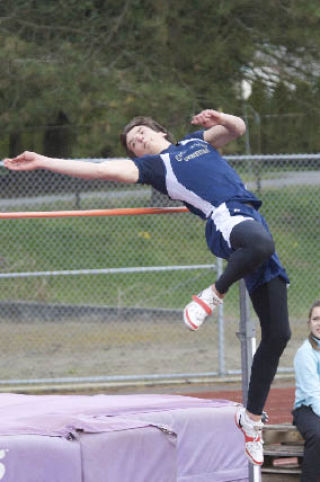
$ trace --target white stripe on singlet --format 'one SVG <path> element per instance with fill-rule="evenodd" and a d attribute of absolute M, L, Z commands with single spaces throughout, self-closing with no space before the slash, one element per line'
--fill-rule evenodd
<path fill-rule="evenodd" d="M 182 184 L 178 180 L 175 175 L 171 166 L 170 157 L 168 153 L 161 155 L 161 156 L 166 168 L 166 185 L 169 196 L 173 199 L 177 199 L 185 202 L 193 206 L 204 213 L 205 217 L 209 217 L 215 208 L 214 206 L 207 201 L 203 199 L 192 191 L 188 189 Z"/>
<path fill-rule="evenodd" d="M 203 139 L 197 138 L 190 138 L 180 141 L 179 142 L 180 145 L 184 145 L 190 142 L 198 142 L 205 145 L 208 145 L 208 142 L 204 141 Z"/>

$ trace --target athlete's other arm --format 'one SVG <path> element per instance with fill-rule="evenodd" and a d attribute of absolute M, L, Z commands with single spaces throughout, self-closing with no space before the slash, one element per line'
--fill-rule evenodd
<path fill-rule="evenodd" d="M 207 109 L 192 117 L 191 124 L 199 125 L 207 129 L 204 133 L 204 140 L 210 143 L 213 147 L 218 148 L 243 135 L 246 130 L 245 122 L 239 117 L 217 111 L 211 109 Z"/>
<path fill-rule="evenodd" d="M 126 159 L 118 159 L 96 163 L 86 161 L 76 160 L 57 159 L 41 155 L 34 152 L 26 151 L 14 158 L 4 160 L 4 166 L 9 169 L 15 171 L 20 171 L 40 169 L 44 169 L 58 173 L 86 179 L 96 179 L 117 181 L 127 183 L 135 183 L 138 181 L 139 173 L 137 168 L 133 161 Z"/>

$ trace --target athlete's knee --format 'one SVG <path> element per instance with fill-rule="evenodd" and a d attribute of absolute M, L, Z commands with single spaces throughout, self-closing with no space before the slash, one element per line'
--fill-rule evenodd
<path fill-rule="evenodd" d="M 270 352 L 271 354 L 271 352 L 277 356 L 280 357 L 287 345 L 291 337 L 291 331 L 286 329 L 287 330 L 284 330 L 280 333 L 275 333 L 268 336 L 264 341 L 269 348 Z"/>
<path fill-rule="evenodd" d="M 290 330 L 287 332 L 282 334 L 278 339 L 278 346 L 282 353 L 284 349 L 285 349 L 287 345 L 290 340 L 291 336 L 291 332 Z"/>
<path fill-rule="evenodd" d="M 267 261 L 273 254 L 275 252 L 275 248 L 274 243 L 271 237 L 266 232 L 266 236 L 257 236 L 253 237 L 249 246 L 248 245 L 247 254 L 248 258 L 247 263 L 247 267 L 253 270 L 257 269 L 261 265 Z"/>
<path fill-rule="evenodd" d="M 263 261 L 269 258 L 274 254 L 275 250 L 275 245 L 273 240 L 270 234 L 266 232 L 265 233 L 257 234 L 253 237 L 252 242 L 252 249 L 254 254 L 256 258 L 260 259 Z"/>
<path fill-rule="evenodd" d="M 271 235 L 264 227 L 263 225 L 255 221 L 247 221 L 239 224 L 240 225 L 235 226 L 231 233 L 230 238 L 231 246 L 235 249 L 241 248 L 249 251 L 253 260 L 257 263 L 262 263 L 275 253 L 275 245 Z"/>

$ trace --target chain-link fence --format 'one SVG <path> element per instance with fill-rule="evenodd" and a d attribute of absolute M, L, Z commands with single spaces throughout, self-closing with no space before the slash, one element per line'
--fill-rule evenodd
<path fill-rule="evenodd" d="M 239 321 L 239 287 L 233 286 L 227 296 L 222 311 L 210 320 L 196 333 L 188 332 L 182 321 L 181 311 L 192 295 L 213 282 L 217 276 L 218 262 L 207 249 L 204 236 L 204 223 L 189 213 L 133 216 L 45 218 L 35 219 L 1 219 L 0 251 L 0 297 L 1 315 L 0 326 L 1 382 L 38 379 L 65 380 L 115 380 L 151 378 L 234 373 L 240 370 L 240 348 L 237 336 Z M 290 277 L 289 306 L 293 336 L 282 358 L 281 369 L 291 369 L 294 353 L 307 333 L 306 319 L 309 307 L 319 296 L 319 259 L 317 250 L 320 237 L 319 193 L 320 175 L 320 155 L 283 155 L 279 156 L 229 156 L 229 161 L 238 171 L 250 190 L 263 200 L 261 211 L 265 215 L 276 243 L 277 251 Z M 141 207 L 173 204 L 146 186 L 117 185 L 109 182 L 79 180 L 43 171 L 15 173 L 0 168 L 1 195 L 0 208 L 1 212 L 77 210 Z"/>

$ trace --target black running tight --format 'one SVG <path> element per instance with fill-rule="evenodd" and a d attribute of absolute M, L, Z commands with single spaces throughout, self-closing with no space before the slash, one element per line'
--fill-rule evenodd
<path fill-rule="evenodd" d="M 251 413 L 259 415 L 262 413 L 270 388 L 271 384 L 276 373 L 280 357 L 291 335 L 288 318 L 287 299 L 287 287 L 285 281 L 281 278 L 277 277 L 262 285 L 252 292 L 250 296 L 254 309 L 258 316 L 261 328 L 261 340 L 253 359 L 248 395 L 247 408 Z"/>
<path fill-rule="evenodd" d="M 250 295 L 254 309 L 258 316 L 261 328 L 261 341 L 253 359 L 249 386 L 247 408 L 251 413 L 259 415 L 262 413 L 271 385 L 277 369 L 280 357 L 291 335 L 289 325 L 287 303 L 287 287 L 283 278 L 277 277 L 255 289 Z M 263 225 L 253 220 L 249 220 L 240 223 L 233 228 L 230 237 L 230 242 L 234 251 L 230 257 L 226 268 L 215 284 L 216 289 L 222 294 L 226 293 L 232 284 L 256 270 L 262 264 L 274 253 L 274 243 L 270 234 L 266 230 Z"/>
<path fill-rule="evenodd" d="M 222 294 L 226 293 L 231 285 L 237 281 L 253 272 L 274 253 L 275 248 L 273 240 L 270 234 L 266 230 L 262 224 L 254 220 L 248 220 L 240 223 L 233 228 L 230 237 L 230 242 L 231 246 L 234 251 L 228 260 L 226 268 L 215 284 L 217 291 Z"/>

